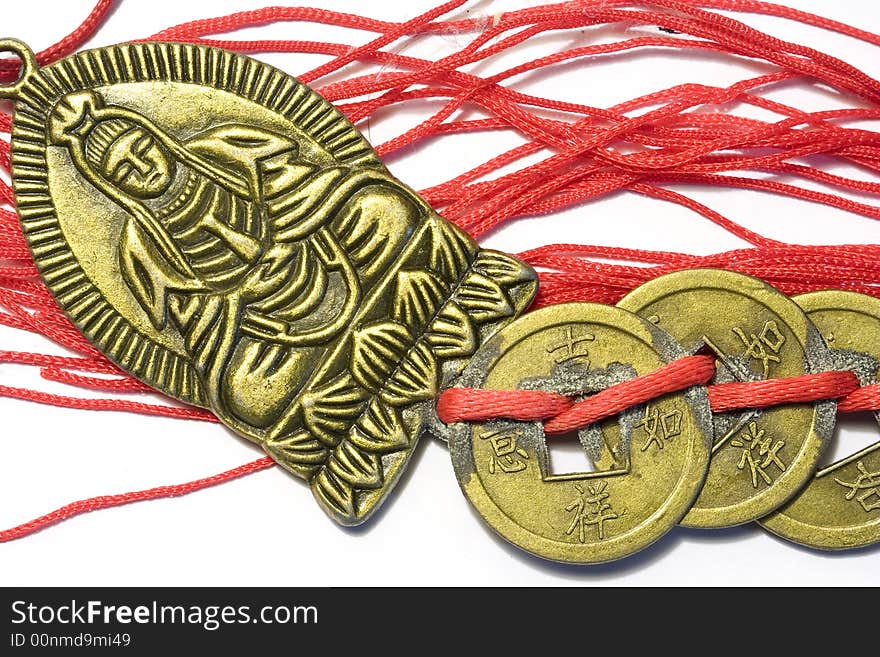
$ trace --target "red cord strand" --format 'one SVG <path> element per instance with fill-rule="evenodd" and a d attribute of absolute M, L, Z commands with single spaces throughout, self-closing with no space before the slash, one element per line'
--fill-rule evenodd
<path fill-rule="evenodd" d="M 710 356 L 689 356 L 673 362 L 656 371 L 610 387 L 574 404 L 568 409 L 544 422 L 545 432 L 550 435 L 565 433 L 588 425 L 619 413 L 633 406 L 644 403 L 652 399 L 696 385 L 705 384 L 715 373 L 715 358 Z"/>
<path fill-rule="evenodd" d="M 844 398 L 859 388 L 859 381 L 853 373 L 846 371 L 835 371 L 784 378 L 750 382 L 733 382 L 709 386 L 709 401 L 713 412 L 723 412 L 748 408 L 763 408 L 776 405 L 809 403 L 819 400 Z"/>
<path fill-rule="evenodd" d="M 545 432 L 549 435 L 565 433 L 584 427 L 656 398 L 696 385 L 706 384 L 716 372 L 714 356 L 690 356 L 678 360 L 656 371 L 613 386 L 577 402 L 556 393 L 524 390 L 486 390 L 454 387 L 439 394 L 437 406 L 438 417 L 445 423 L 462 422 L 481 422 L 502 418 L 520 421 L 544 421 Z M 708 386 L 708 398 L 711 410 L 716 413 L 789 404 L 802 404 L 828 399 L 840 400 L 839 409 L 842 413 L 880 409 L 880 384 L 861 388 L 856 375 L 847 371 L 831 371 L 820 373 L 750 382 L 732 382 Z"/>
<path fill-rule="evenodd" d="M 480 422 L 501 418 L 527 422 L 544 420 L 558 415 L 572 406 L 572 401 L 566 396 L 552 392 L 521 390 L 517 391 L 462 388 L 449 388 L 438 396 L 436 407 L 438 416 L 445 424 L 464 421 Z"/>
<path fill-rule="evenodd" d="M 868 411 L 880 411 L 880 384 L 873 384 L 856 389 L 838 402 L 838 412 L 844 413 L 848 413 Z"/>
<path fill-rule="evenodd" d="M 93 35 L 110 14 L 118 0 L 99 0 L 88 16 L 76 29 L 56 43 L 36 54 L 37 61 L 44 65 L 73 53 Z M 20 67 L 20 63 L 8 61 L 0 61 L 0 81 L 7 82 L 18 76 Z"/>
<path fill-rule="evenodd" d="M 49 513 L 9 529 L 0 531 L 0 543 L 17 539 L 34 533 L 71 517 L 98 510 L 125 505 L 137 502 L 173 497 L 177 497 L 208 488 L 273 467 L 276 463 L 269 457 L 264 457 L 254 461 L 208 477 L 182 484 L 155 487 L 150 489 L 120 494 L 94 497 L 74 502 Z"/>

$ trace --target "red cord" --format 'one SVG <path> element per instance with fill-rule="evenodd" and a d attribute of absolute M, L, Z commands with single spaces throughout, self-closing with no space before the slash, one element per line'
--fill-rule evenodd
<path fill-rule="evenodd" d="M 689 356 L 673 362 L 656 371 L 644 375 L 612 386 L 574 404 L 570 408 L 544 423 L 545 432 L 551 435 L 564 433 L 587 426 L 602 419 L 615 415 L 633 406 L 644 403 L 658 397 L 708 382 L 715 373 L 715 358 L 710 356 Z"/>
<path fill-rule="evenodd" d="M 153 404 L 124 400 L 96 399 L 81 398 L 59 395 L 10 386 L 0 385 L 0 395 L 12 398 L 75 409 L 86 410 L 122 411 L 184 419 L 188 419 L 218 422 L 217 417 L 208 411 L 196 408 Z"/>
<path fill-rule="evenodd" d="M 565 396 L 557 393 L 541 391 L 515 390 L 498 390 L 463 388 L 449 388 L 438 396 L 436 407 L 438 417 L 446 424 L 464 421 L 480 422 L 500 418 L 529 422 L 542 420 L 554 417 L 571 408 L 572 400 Z"/>
<path fill-rule="evenodd" d="M 748 408 L 763 408 L 776 405 L 809 403 L 820 400 L 845 398 L 859 389 L 859 381 L 853 373 L 848 371 L 832 371 L 821 373 L 751 382 L 732 382 L 710 386 L 708 391 L 710 404 L 713 412 L 723 412 Z"/>
<path fill-rule="evenodd" d="M 502 418 L 523 421 L 544 421 L 545 433 L 549 435 L 565 433 L 584 427 L 656 398 L 696 385 L 706 384 L 715 373 L 715 359 L 711 356 L 690 356 L 678 360 L 654 372 L 617 384 L 577 402 L 554 392 L 518 390 L 486 390 L 467 388 L 450 388 L 438 395 L 437 416 L 445 423 L 463 422 L 481 422 Z M 716 413 L 781 405 L 809 403 L 826 399 L 840 399 L 838 410 L 845 412 L 880 410 L 880 384 L 861 388 L 856 375 L 847 371 L 831 371 L 820 373 L 750 382 L 734 382 L 708 386 L 708 397 L 711 410 Z"/>
<path fill-rule="evenodd" d="M 119 0 L 99 0 L 85 20 L 72 32 L 53 45 L 36 54 L 37 61 L 44 65 L 66 56 L 74 52 L 90 38 L 107 18 Z M 0 81 L 7 82 L 13 80 L 19 75 L 20 63 L 8 61 L 0 61 Z"/>
<path fill-rule="evenodd" d="M 94 497 L 74 502 L 47 514 L 9 529 L 0 531 L 0 543 L 18 539 L 46 528 L 71 517 L 94 511 L 144 501 L 172 497 L 177 497 L 220 484 L 264 470 L 274 466 L 275 462 L 267 456 L 215 475 L 182 484 L 157 487 L 145 490 L 114 495 Z"/>
<path fill-rule="evenodd" d="M 838 411 L 844 413 L 867 411 L 880 411 L 880 384 L 872 384 L 874 385 L 865 386 L 850 393 L 838 402 Z"/>
<path fill-rule="evenodd" d="M 546 434 L 559 434 L 583 427 L 660 396 L 693 386 L 707 383 L 715 373 L 715 359 L 710 356 L 697 355 L 679 359 L 654 372 L 617 384 L 577 402 L 554 392 L 519 390 L 487 390 L 464 388 L 450 388 L 440 394 L 437 401 L 437 415 L 446 424 L 463 421 L 477 422 L 500 418 L 514 419 L 521 421 L 547 420 L 544 424 Z"/>
<path fill-rule="evenodd" d="M 610 387 L 578 402 L 552 392 L 516 390 L 507 391 L 453 388 L 440 394 L 437 405 L 438 416 L 446 423 L 465 421 L 484 421 L 501 417 L 525 421 L 550 418 L 545 424 L 546 434 L 560 434 L 584 427 L 660 396 L 705 383 L 715 374 L 714 358 L 710 356 L 690 356 L 678 360 L 656 371 Z M 709 387 L 709 400 L 713 411 L 718 412 L 783 404 L 800 403 L 843 397 L 839 407 L 848 411 L 880 409 L 880 384 L 860 388 L 856 376 L 849 372 L 825 372 L 817 374 L 755 382 L 721 384 Z M 50 513 L 7 530 L 0 531 L 0 543 L 24 537 L 71 517 L 93 511 L 137 502 L 184 495 L 272 467 L 276 463 L 269 457 L 265 457 L 216 475 L 179 485 L 163 486 L 135 492 L 89 498 L 66 505 Z M 84 406 L 65 404 L 79 409 Z"/>
<path fill-rule="evenodd" d="M 754 13 L 800 22 L 879 46 L 879 35 L 804 12 L 758 0 L 576 0 L 504 13 L 492 18 L 447 19 L 442 16 L 463 3 L 455 0 L 409 21 L 391 22 L 313 8 L 273 7 L 178 25 L 156 35 L 161 39 L 213 44 L 245 52 L 327 53 L 332 60 L 303 75 L 355 121 L 379 120 L 379 113 L 403 112 L 432 98 L 443 105 L 423 122 L 376 148 L 385 158 L 441 140 L 488 130 L 515 133 L 523 143 L 422 193 L 434 207 L 476 237 L 515 218 L 552 212 L 616 192 L 629 192 L 684 206 L 752 246 L 709 256 L 588 245 L 549 245 L 520 254 L 541 272 L 537 306 L 576 300 L 613 303 L 642 282 L 672 271 L 696 267 L 722 267 L 756 276 L 791 294 L 832 287 L 880 296 L 880 245 L 801 246 L 770 239 L 668 187 L 713 185 L 777 194 L 831 206 L 872 219 L 879 219 L 880 132 L 849 126 L 880 118 L 880 83 L 840 59 L 807 46 L 780 40 L 737 21 L 732 15 Z M 0 242 L 0 325 L 36 333 L 77 354 L 76 358 L 0 351 L 0 361 L 38 367 L 45 378 L 91 391 L 143 392 L 144 386 L 116 368 L 70 324 L 36 274 L 12 207 L 12 189 L 0 180 Z M 770 67 L 770 72 L 725 86 L 682 83 L 605 109 L 519 92 L 513 80 L 531 71 L 552 75 L 564 63 L 589 61 L 624 52 L 635 59 L 659 48 L 711 53 L 740 62 L 744 57 Z M 611 24 L 627 26 L 618 40 L 568 48 L 481 78 L 471 66 L 560 30 L 590 30 Z M 216 35 L 281 21 L 329 24 L 373 32 L 377 36 L 364 45 L 293 40 L 213 40 Z M 6 386 L 0 394 L 68 407 L 153 413 L 203 420 L 216 419 L 204 410 L 129 401 L 124 398 L 85 399 Z M 821 85 L 834 91 L 844 108 L 810 113 L 768 97 L 781 84 Z M 78 49 L 109 15 L 114 2 L 101 0 L 82 24 L 68 36 L 37 55 L 43 65 Z M 407 40 L 450 32 L 463 37 L 457 50 L 437 62 L 400 54 Z M 778 382 L 756 396 L 757 387 L 710 389 L 713 405 L 752 404 L 784 394 Z M 840 411 L 879 407 L 877 386 L 858 389 L 840 401 Z M 9 81 L 19 72 L 17 62 L 0 61 L 0 80 Z M 557 399 L 529 410 L 552 417 L 565 402 Z M 735 114 L 739 104 L 776 117 L 760 120 Z M 819 382 L 802 380 L 796 386 L 826 382 L 836 398 L 846 382 L 830 383 L 820 374 Z M 9 143 L 0 139 L 0 166 L 9 171 Z M 381 75 L 357 73 L 353 65 L 381 65 Z M 860 169 L 868 179 L 830 173 L 831 169 Z M 0 132 L 12 129 L 10 117 L 0 114 Z M 163 497 L 162 488 L 144 492 Z"/>

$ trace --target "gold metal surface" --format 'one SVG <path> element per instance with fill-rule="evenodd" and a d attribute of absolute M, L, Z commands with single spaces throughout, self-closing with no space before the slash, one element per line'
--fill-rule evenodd
<path fill-rule="evenodd" d="M 760 520 L 760 524 L 779 536 L 810 547 L 836 550 L 870 545 L 880 542 L 880 440 L 869 446 L 820 469 L 809 484 L 792 500 L 778 511 Z M 794 297 L 823 335 L 840 360 L 839 368 L 850 367 L 860 374 L 861 384 L 866 385 L 878 382 L 878 362 L 880 358 L 880 300 L 866 295 L 846 291 L 828 290 Z M 880 413 L 875 412 L 875 417 L 880 423 Z"/>
<path fill-rule="evenodd" d="M 319 503 L 338 523 L 357 524 L 368 517 L 392 489 L 426 423 L 433 422 L 433 399 L 439 387 L 451 384 L 481 341 L 528 306 L 536 287 L 534 271 L 513 257 L 479 248 L 469 237 L 439 216 L 414 192 L 391 176 L 359 132 L 325 100 L 287 74 L 247 57 L 203 46 L 154 43 L 127 44 L 83 52 L 40 69 L 23 43 L 5 39 L 0 48 L 18 53 L 26 63 L 21 80 L 0 89 L 0 95 L 17 102 L 12 139 L 12 172 L 21 224 L 38 268 L 61 307 L 88 339 L 121 367 L 152 386 L 185 402 L 210 408 L 229 428 L 260 444 L 281 466 L 308 480 Z"/>
<path fill-rule="evenodd" d="M 657 278 L 632 291 L 617 306 L 635 312 L 668 331 L 690 354 L 707 347 L 717 356 L 715 382 L 744 381 L 793 376 L 825 369 L 829 354 L 820 335 L 795 303 L 774 288 L 757 279 L 729 271 L 700 269 L 677 272 Z M 833 429 L 835 406 L 833 402 L 821 402 L 811 405 L 793 405 L 715 415 L 715 441 L 711 465 L 703 491 L 681 524 L 692 527 L 726 527 L 748 522 L 767 515 L 791 498 L 812 476 Z"/>
<path fill-rule="evenodd" d="M 681 519 L 697 495 L 706 474 L 712 441 L 711 416 L 704 387 L 694 387 L 684 393 L 668 395 L 579 432 L 579 439 L 598 472 L 553 474 L 541 423 L 500 421 L 481 424 L 461 423 L 450 425 L 449 445 L 455 471 L 465 495 L 490 526 L 505 539 L 534 554 L 552 560 L 579 563 L 599 563 L 627 556 L 657 540 Z M 569 395 L 584 395 L 655 370 L 685 353 L 669 335 L 637 316 L 614 307 L 596 304 L 570 303 L 539 309 L 506 326 L 480 347 L 459 382 L 464 386 L 492 389 L 549 389 Z"/>

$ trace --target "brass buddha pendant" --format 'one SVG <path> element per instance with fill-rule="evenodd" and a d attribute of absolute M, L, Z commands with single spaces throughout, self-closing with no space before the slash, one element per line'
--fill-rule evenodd
<path fill-rule="evenodd" d="M 12 170 L 18 214 L 37 267 L 54 297 L 80 331 L 118 366 L 160 391 L 189 404 L 211 409 L 230 429 L 262 446 L 282 467 L 308 481 L 320 505 L 335 521 L 349 526 L 363 522 L 388 496 L 426 426 L 437 425 L 433 401 L 438 390 L 453 383 L 481 343 L 528 307 L 536 289 L 536 273 L 514 257 L 478 247 L 466 234 L 436 214 L 416 193 L 390 175 L 368 143 L 335 108 L 293 77 L 248 57 L 204 46 L 157 43 L 126 44 L 82 52 L 40 69 L 26 45 L 7 38 L 0 45 L 23 61 L 20 79 L 0 89 L 0 97 L 16 101 L 12 141 Z"/>

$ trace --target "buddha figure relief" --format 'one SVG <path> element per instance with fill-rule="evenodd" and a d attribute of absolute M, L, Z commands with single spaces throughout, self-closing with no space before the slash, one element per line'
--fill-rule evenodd
<path fill-rule="evenodd" d="M 155 331 L 171 331 L 181 343 L 212 410 L 229 426 L 258 443 L 286 446 L 268 450 L 283 466 L 313 482 L 320 474 L 319 499 L 341 522 L 359 521 L 367 512 L 357 507 L 356 495 L 343 492 L 342 502 L 324 489 L 373 489 L 383 487 L 381 448 L 346 455 L 360 472 L 328 467 L 357 422 L 376 400 L 384 400 L 384 413 L 401 413 L 428 394 L 389 396 L 383 382 L 415 362 L 435 391 L 445 358 L 467 358 L 489 327 L 521 310 L 534 290 L 533 273 L 515 259 L 480 249 L 380 166 L 364 167 L 318 164 L 301 155 L 298 139 L 257 126 L 226 123 L 186 136 L 171 134 L 139 111 L 106 103 L 96 91 L 79 91 L 63 97 L 49 116 L 49 146 L 62 147 L 85 182 L 126 212 L 117 254 L 120 276 Z M 443 315 L 462 310 L 471 337 L 457 351 L 429 337 Z M 479 289 L 474 296 L 453 300 L 468 275 Z M 420 311 L 401 309 L 400 296 L 414 299 Z M 512 304 L 506 293 L 517 285 L 526 291 Z M 488 264 L 481 273 L 471 267 L 482 252 Z M 366 482 L 364 470 L 377 469 L 378 476 Z M 409 434 L 418 430 L 410 420 Z"/>

